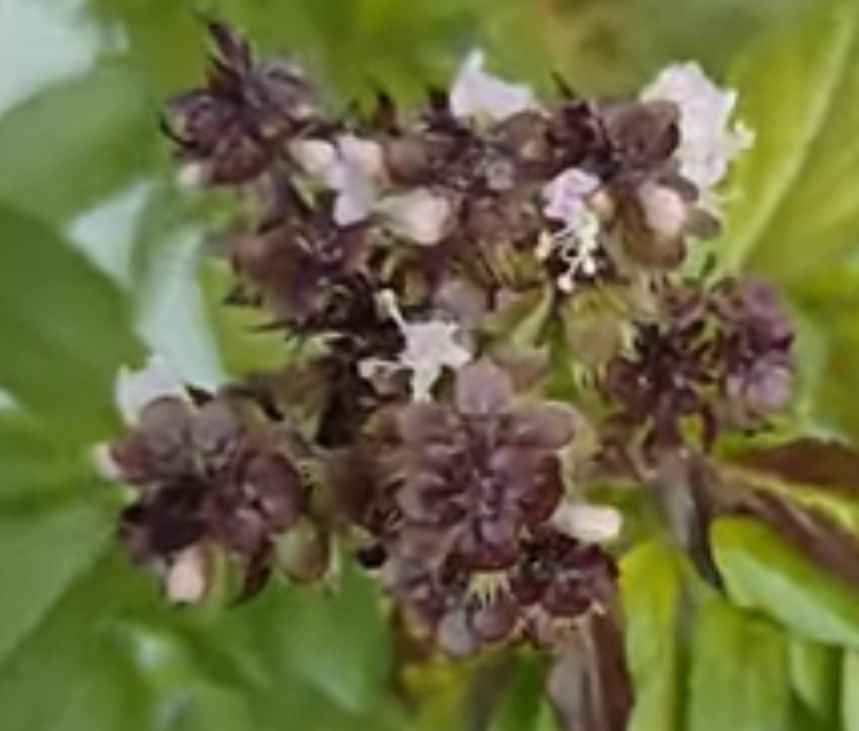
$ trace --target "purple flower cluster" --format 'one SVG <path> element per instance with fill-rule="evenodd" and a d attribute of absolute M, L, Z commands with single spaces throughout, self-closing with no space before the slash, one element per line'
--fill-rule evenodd
<path fill-rule="evenodd" d="M 245 210 L 227 237 L 236 286 L 228 303 L 257 308 L 299 348 L 279 372 L 256 373 L 211 395 L 182 385 L 143 402 L 129 434 L 109 449 L 114 474 L 137 491 L 121 519 L 121 536 L 133 555 L 163 572 L 171 596 L 188 602 L 206 593 L 205 556 L 225 556 L 243 571 L 246 595 L 261 589 L 272 573 L 312 579 L 327 571 L 332 542 L 351 548 L 410 618 L 411 628 L 455 656 L 467 655 L 487 645 L 528 640 L 541 647 L 563 648 L 588 617 L 610 625 L 617 587 L 615 559 L 603 543 L 617 536 L 621 519 L 614 509 L 588 504 L 585 490 L 608 463 L 657 465 L 678 450 L 708 451 L 723 430 L 760 428 L 791 399 L 793 330 L 773 291 L 766 284 L 729 279 L 712 283 L 686 276 L 687 250 L 721 231 L 719 182 L 752 135 L 729 122 L 735 95 L 718 88 L 693 64 L 668 68 L 634 100 L 577 99 L 565 89 L 551 103 L 484 71 L 480 53 L 470 55 L 448 91 L 432 90 L 425 108 L 406 113 L 383 93 L 372 110 L 328 115 L 308 76 L 290 62 L 259 63 L 238 34 L 216 22 L 210 27 L 216 50 L 205 86 L 168 103 L 163 126 L 176 146 L 183 181 L 234 189 Z"/>

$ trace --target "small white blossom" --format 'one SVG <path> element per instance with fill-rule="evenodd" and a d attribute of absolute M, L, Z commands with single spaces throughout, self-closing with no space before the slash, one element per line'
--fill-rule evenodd
<path fill-rule="evenodd" d="M 400 355 L 400 362 L 412 371 L 411 385 L 413 400 L 430 400 L 431 390 L 440 376 L 444 366 L 457 370 L 472 360 L 470 351 L 456 341 L 455 336 L 459 328 L 455 323 L 439 321 L 428 321 L 406 324 L 402 327 L 406 342 L 406 347 Z"/>
<path fill-rule="evenodd" d="M 134 371 L 125 366 L 121 367 L 117 377 L 115 399 L 119 411 L 128 425 L 134 425 L 138 422 L 142 410 L 150 403 L 160 398 L 169 397 L 187 399 L 187 393 L 182 382 L 160 355 L 151 355 L 143 369 Z"/>
<path fill-rule="evenodd" d="M 460 329 L 456 323 L 440 320 L 432 320 L 421 322 L 407 322 L 400 311 L 393 292 L 386 290 L 379 295 L 380 305 L 399 327 L 405 339 L 405 346 L 395 363 L 376 358 L 365 359 L 359 365 L 359 373 L 370 380 L 381 373 L 388 374 L 391 368 L 408 369 L 411 373 L 410 381 L 413 401 L 431 400 L 431 391 L 445 367 L 457 370 L 472 360 L 472 353 L 455 339 Z"/>
<path fill-rule="evenodd" d="M 671 66 L 663 70 L 651 84 L 643 90 L 640 98 L 644 101 L 664 100 L 674 102 L 680 110 L 680 142 L 677 153 L 681 173 L 706 193 L 723 179 L 732 160 L 741 152 L 751 146 L 754 138 L 752 133 L 741 125 L 729 127 L 737 99 L 736 90 L 718 88 L 705 74 L 697 63 L 686 63 Z"/>
<path fill-rule="evenodd" d="M 335 201 L 333 217 L 336 223 L 342 227 L 363 221 L 371 212 L 378 198 L 378 185 L 384 174 L 383 150 L 379 144 L 347 133 L 337 138 L 336 145 L 324 140 L 310 139 L 295 141 L 290 144 L 290 154 L 306 173 L 338 193 Z"/>
<path fill-rule="evenodd" d="M 209 585 L 207 560 L 203 548 L 198 545 L 193 545 L 178 553 L 168 570 L 165 580 L 165 591 L 168 599 L 172 602 L 178 604 L 197 604 L 205 597 Z"/>
<path fill-rule="evenodd" d="M 565 500 L 558 507 L 550 519 L 551 525 L 561 532 L 571 537 L 584 542 L 591 543 L 607 542 L 615 539 L 620 535 L 623 521 L 622 515 L 615 507 Z"/>
<path fill-rule="evenodd" d="M 468 55 L 460 68 L 451 88 L 449 98 L 450 108 L 453 115 L 460 118 L 470 117 L 487 119 L 493 121 L 501 121 L 519 112 L 535 107 L 534 97 L 530 89 L 524 85 L 510 83 L 483 71 L 484 52 L 476 48 Z"/>
<path fill-rule="evenodd" d="M 438 243 L 443 237 L 452 212 L 452 206 L 446 197 L 435 195 L 425 188 L 418 188 L 407 193 L 389 196 L 380 201 L 375 209 L 385 217 L 388 227 L 397 234 L 418 244 L 429 246 Z"/>

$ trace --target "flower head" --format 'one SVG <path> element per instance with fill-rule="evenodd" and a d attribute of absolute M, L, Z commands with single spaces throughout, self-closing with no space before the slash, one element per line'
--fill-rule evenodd
<path fill-rule="evenodd" d="M 455 401 L 452 407 L 434 403 L 415 404 L 404 409 L 398 422 L 407 468 L 404 483 L 397 496 L 406 524 L 425 527 L 448 537 L 437 545 L 458 554 L 470 569 L 491 570 L 509 566 L 517 557 L 520 530 L 544 522 L 554 511 L 563 492 L 560 462 L 556 453 L 572 440 L 575 416 L 569 409 L 556 405 L 539 405 L 528 408 L 514 406 L 512 382 L 496 365 L 483 361 L 463 367 L 457 375 Z"/>
<path fill-rule="evenodd" d="M 131 553 L 138 561 L 171 567 L 167 583 L 183 596 L 192 593 L 183 578 L 194 579 L 191 569 L 199 565 L 199 550 L 206 544 L 216 545 L 242 560 L 248 568 L 270 558 L 275 536 L 290 528 L 301 514 L 307 496 L 298 470 L 287 453 L 275 445 L 258 423 L 248 416 L 246 406 L 225 395 L 217 395 L 195 405 L 188 399 L 161 397 L 144 406 L 135 430 L 111 446 L 111 455 L 123 480 L 137 487 L 137 500 L 121 514 L 121 534 Z"/>
<path fill-rule="evenodd" d="M 258 65 L 254 63 L 249 45 L 237 34 L 220 23 L 211 23 L 209 27 L 216 49 L 206 87 L 183 94 L 170 102 L 165 121 L 165 129 L 177 144 L 183 160 L 202 167 L 206 171 L 204 178 L 211 183 L 226 184 L 242 183 L 253 179 L 269 166 L 277 155 L 280 141 L 315 113 L 315 103 L 311 89 L 300 70 L 291 65 L 281 63 Z"/>

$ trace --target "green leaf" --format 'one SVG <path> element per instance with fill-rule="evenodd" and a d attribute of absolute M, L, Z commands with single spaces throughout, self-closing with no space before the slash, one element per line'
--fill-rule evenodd
<path fill-rule="evenodd" d="M 841 700 L 841 706 L 843 726 L 843 731 L 859 731 L 859 652 L 845 652 L 842 673 Z"/>
<path fill-rule="evenodd" d="M 0 581 L 7 588 L 0 615 L 0 665 L 10 651 L 28 635 L 79 574 L 89 570 L 112 536 L 112 527 L 109 517 L 103 507 L 77 501 L 67 506 L 60 506 L 34 515 L 4 514 L 0 519 Z"/>
<path fill-rule="evenodd" d="M 44 427 L 17 412 L 0 413 L 0 581 L 6 589 L 0 609 L 0 668 L 28 642 L 82 574 L 87 574 L 100 558 L 113 535 L 112 495 L 119 499 L 119 491 L 112 492 L 97 480 L 78 449 L 67 447 Z"/>
<path fill-rule="evenodd" d="M 815 263 L 824 264 L 854 241 L 859 218 L 859 202 L 849 181 L 859 176 L 859 144 L 855 132 L 859 122 L 859 5 L 852 0 L 821 0 L 790 24 L 770 34 L 739 60 L 731 76 L 731 85 L 739 91 L 741 103 L 739 115 L 756 133 L 755 146 L 738 161 L 727 197 L 734 201 L 728 212 L 728 226 L 719 247 L 726 269 L 735 270 L 745 264 L 772 277 L 788 278 L 806 274 L 812 251 Z"/>
<path fill-rule="evenodd" d="M 743 518 L 724 518 L 715 522 L 711 533 L 715 558 L 724 579 L 730 598 L 740 606 L 759 610 L 783 624 L 802 637 L 820 642 L 856 648 L 859 642 L 859 592 L 842 580 L 820 569 L 805 556 L 782 540 L 773 529 L 754 520 Z"/>
<path fill-rule="evenodd" d="M 99 65 L 85 76 L 52 86 L 14 108 L 0 119 L 0 157 L 3 161 L 3 174 L 0 178 L 0 200 L 32 214 L 56 222 L 73 216 L 139 177 L 145 172 L 152 160 L 157 131 L 157 117 L 141 90 L 139 78 L 123 65 Z"/>
<path fill-rule="evenodd" d="M 809 349 L 808 331 L 812 330 L 823 346 L 824 363 L 814 393 L 813 410 L 814 426 L 834 434 L 851 438 L 855 443 L 859 437 L 859 411 L 856 396 L 859 391 L 859 372 L 853 366 L 859 350 L 859 330 L 856 326 L 855 312 L 859 306 L 859 256 L 854 253 L 844 258 L 831 259 L 829 264 L 802 278 L 791 282 L 791 294 L 800 307 L 808 326 L 799 330 L 798 351 L 801 355 L 800 370 L 808 370 L 814 366 L 807 361 L 814 359 L 814 351 Z"/>
<path fill-rule="evenodd" d="M 849 446 L 838 442 L 807 438 L 801 438 L 773 447 L 756 449 L 746 447 L 736 450 L 720 468 L 724 480 L 749 489 L 766 491 L 788 499 L 805 508 L 815 510 L 832 519 L 847 532 L 859 536 L 859 453 Z"/>
<path fill-rule="evenodd" d="M 83 460 L 78 449 L 70 448 L 44 429 L 38 422 L 17 410 L 10 409 L 0 412 L 0 505 L 8 511 L 10 505 L 20 508 L 42 504 L 46 498 L 69 497 L 70 478 L 77 476 L 77 471 L 69 464 Z"/>
<path fill-rule="evenodd" d="M 510 684 L 503 690 L 501 701 L 493 714 L 490 727 L 491 731 L 537 731 L 547 713 L 551 714 L 551 707 L 545 695 L 545 671 L 537 657 L 530 656 L 522 656 L 517 659 Z"/>
<path fill-rule="evenodd" d="M 290 355 L 285 330 L 281 328 L 267 331 L 260 329 L 272 319 L 258 309 L 225 304 L 225 299 L 235 286 L 235 278 L 227 264 L 221 261 L 206 259 L 200 262 L 201 287 L 207 310 L 227 373 L 239 377 L 252 372 L 281 370 Z"/>
<path fill-rule="evenodd" d="M 288 727 L 297 722 L 310 731 L 337 731 L 363 726 L 380 731 L 405 729 L 405 719 L 387 686 L 390 670 L 389 640 L 369 581 L 348 570 L 341 593 L 331 596 L 274 583 L 259 599 L 237 608 L 205 607 L 181 610 L 168 606 L 151 578 L 112 552 L 89 570 L 81 572 L 0 665 L 0 696 L 4 731 L 73 731 L 96 728 L 147 731 L 155 728 L 236 731 Z"/>
<path fill-rule="evenodd" d="M 675 549 L 662 542 L 652 541 L 637 547 L 624 558 L 620 568 L 622 600 L 626 618 L 626 653 L 635 691 L 635 701 L 629 726 L 630 731 L 671 730 L 679 727 L 680 697 L 678 689 L 678 677 L 680 661 L 677 639 L 682 583 L 679 558 Z"/>
<path fill-rule="evenodd" d="M 64 439 L 81 443 L 103 437 L 117 424 L 113 401 L 115 377 L 120 364 L 137 364 L 142 358 L 141 348 L 132 332 L 129 308 L 120 292 L 51 228 L 35 219 L 0 205 L 0 329 L 4 337 L 4 350 L 0 365 L 0 385 L 9 390 L 21 405 L 62 425 Z"/>
<path fill-rule="evenodd" d="M 702 607 L 696 618 L 692 640 L 692 665 L 689 683 L 688 731 L 786 731 L 791 728 L 791 696 L 787 642 L 783 634 L 769 622 L 745 613 L 720 600 L 712 600 Z"/>
<path fill-rule="evenodd" d="M 791 678 L 794 691 L 805 707 L 819 723 L 832 728 L 837 726 L 840 677 L 843 653 L 835 648 L 793 637 L 790 642 L 789 653 Z"/>

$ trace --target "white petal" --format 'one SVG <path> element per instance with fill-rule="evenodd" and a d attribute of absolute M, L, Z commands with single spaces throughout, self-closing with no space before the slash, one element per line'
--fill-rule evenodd
<path fill-rule="evenodd" d="M 333 217 L 338 226 L 348 226 L 359 222 L 367 218 L 372 211 L 377 199 L 376 189 L 371 179 L 365 176 L 362 172 L 351 165 L 341 164 L 338 169 L 337 184 L 338 194 L 335 201 Z"/>
<path fill-rule="evenodd" d="M 697 63 L 686 63 L 665 68 L 650 85 L 643 90 L 641 97 L 643 101 L 660 100 L 673 101 L 681 111 L 680 126 L 681 141 L 677 153 L 683 175 L 693 182 L 703 191 L 707 191 L 723 179 L 730 163 L 740 152 L 748 148 L 753 142 L 753 135 L 745 128 L 741 126 L 730 128 L 729 124 L 737 101 L 737 94 L 735 90 L 718 88 L 705 74 Z"/>
<path fill-rule="evenodd" d="M 377 208 L 387 219 L 388 225 L 395 233 L 422 245 L 432 245 L 440 241 L 444 234 L 451 212 L 451 205 L 445 197 L 435 195 L 424 188 L 419 188 L 408 193 L 386 197 L 379 203 Z"/>
<path fill-rule="evenodd" d="M 360 222 L 369 216 L 377 199 L 377 182 L 382 178 L 384 170 L 383 151 L 379 144 L 371 140 L 366 140 L 353 135 L 341 135 L 337 141 L 337 160 L 330 170 L 327 183 L 340 194 L 336 198 L 333 216 L 336 223 L 341 226 L 347 226 Z"/>
<path fill-rule="evenodd" d="M 682 234 L 688 218 L 689 209 L 687 204 L 677 192 L 667 187 L 647 182 L 638 189 L 638 194 L 647 224 L 655 233 L 668 238 L 672 238 Z"/>
<path fill-rule="evenodd" d="M 558 530 L 567 535 L 583 542 L 594 543 L 611 541 L 619 536 L 622 526 L 622 513 L 613 507 L 597 505 L 581 502 L 563 501 L 550 519 L 551 524 Z"/>
<path fill-rule="evenodd" d="M 200 602 L 205 596 L 208 588 L 208 567 L 204 551 L 198 544 L 185 549 L 178 554 L 169 569 L 166 578 L 165 588 L 168 599 L 173 603 L 182 604 L 191 604 Z"/>
<path fill-rule="evenodd" d="M 373 140 L 363 139 L 351 134 L 339 136 L 337 141 L 340 157 L 343 162 L 353 167 L 369 178 L 377 179 L 383 176 L 385 170 L 384 163 L 384 154 L 382 146 Z"/>
<path fill-rule="evenodd" d="M 337 162 L 337 152 L 334 145 L 324 140 L 316 139 L 295 140 L 289 144 L 289 152 L 293 159 L 301 166 L 305 173 L 332 186 L 332 180 Z"/>
<path fill-rule="evenodd" d="M 557 176 L 544 187 L 543 196 L 546 203 L 544 214 L 550 219 L 564 222 L 573 226 L 585 213 L 587 203 L 586 199 L 598 189 L 601 183 L 598 178 L 578 168 L 569 168 Z"/>
<path fill-rule="evenodd" d="M 392 290 L 383 290 L 377 297 L 380 310 L 395 322 L 405 338 L 405 346 L 398 358 L 398 365 L 412 371 L 411 386 L 413 401 L 431 400 L 431 391 L 445 367 L 457 370 L 471 361 L 472 352 L 457 340 L 459 324 L 440 320 L 408 323 L 404 318 Z M 363 378 L 377 374 L 379 366 L 388 367 L 387 361 L 372 358 L 363 360 L 360 367 Z"/>
<path fill-rule="evenodd" d="M 451 88 L 449 99 L 451 112 L 457 117 L 485 117 L 495 121 L 500 121 L 512 115 L 536 106 L 531 90 L 524 85 L 510 83 L 483 71 L 484 53 L 480 50 L 474 50 L 467 57 L 461 67 Z"/>
<path fill-rule="evenodd" d="M 178 185 L 183 188 L 191 190 L 201 188 L 208 182 L 211 171 L 211 167 L 208 163 L 200 161 L 196 161 L 183 164 L 180 168 L 176 178 Z"/>
<path fill-rule="evenodd" d="M 117 377 L 115 399 L 118 409 L 128 425 L 137 424 L 141 412 L 146 405 L 159 398 L 168 397 L 188 398 L 184 385 L 178 377 L 169 367 L 160 355 L 151 355 L 143 369 L 133 371 L 125 366 L 121 367 Z"/>
<path fill-rule="evenodd" d="M 92 463 L 97 473 L 106 480 L 117 482 L 123 479 L 124 474 L 121 468 L 114 458 L 109 443 L 101 443 L 92 448 L 91 455 Z"/>
<path fill-rule="evenodd" d="M 456 341 L 455 336 L 459 327 L 453 323 L 438 321 L 429 321 L 406 324 L 402 329 L 406 342 L 405 348 L 400 357 L 400 362 L 412 370 L 411 384 L 413 400 L 430 400 L 431 390 L 440 376 L 443 368 L 447 367 L 457 370 L 469 362 L 473 356 L 468 349 Z"/>

